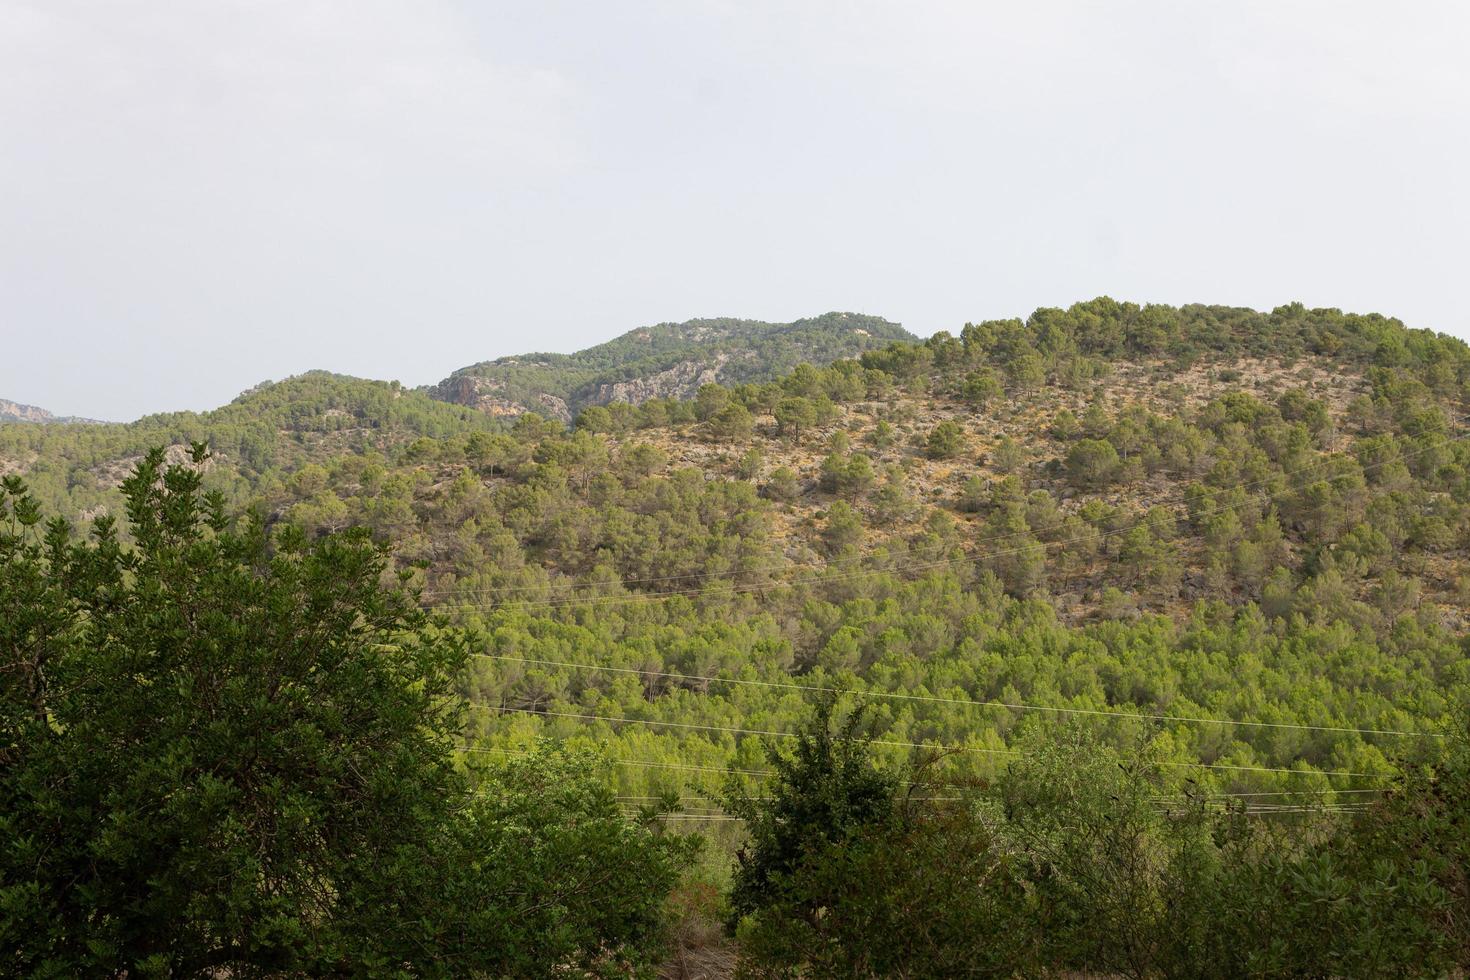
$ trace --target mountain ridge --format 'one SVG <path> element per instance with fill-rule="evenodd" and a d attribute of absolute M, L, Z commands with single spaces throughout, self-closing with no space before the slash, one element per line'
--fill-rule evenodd
<path fill-rule="evenodd" d="M 1470 345 L 1381 316 L 1290 304 L 1265 312 L 1233 307 L 1140 305 L 1102 298 L 868 350 L 821 367 L 804 363 L 765 383 L 703 384 L 687 398 L 585 406 L 570 426 L 523 411 L 511 420 L 395 384 L 314 372 L 254 388 L 213 413 L 154 416 L 126 426 L 0 425 L 0 475 L 19 474 L 45 511 L 80 520 L 122 513 L 118 483 L 151 446 L 186 466 L 188 442 L 211 444 L 201 479 L 231 514 L 255 513 L 286 542 L 322 540 L 350 528 L 380 544 L 397 581 L 467 655 L 460 680 L 466 756 L 520 760 L 543 742 L 596 753 L 599 790 L 633 816 L 650 800 L 680 804 L 661 818 L 700 830 L 716 862 L 737 866 L 760 802 L 782 786 L 773 738 L 799 737 L 817 695 L 841 696 L 874 740 L 872 763 L 959 798 L 956 813 L 1006 813 L 1007 800 L 1050 800 L 1050 795 L 999 796 L 983 811 L 961 793 L 1009 787 L 1029 771 L 1064 788 L 1069 814 L 1102 814 L 1082 828 L 1156 819 L 1159 841 L 1174 841 L 1186 808 L 1221 834 L 1199 834 L 1207 869 L 1238 865 L 1237 828 L 1289 820 L 1266 839 L 1289 859 L 1316 862 L 1306 830 L 1366 826 L 1367 799 L 1422 770 L 1423 735 L 1463 726 L 1470 602 Z M 978 838 L 920 852 L 926 882 Z M 698 879 L 703 910 L 731 891 L 715 864 Z M 1109 780 L 1079 796 L 1076 757 Z M 1463 885 L 1463 835 L 1451 833 L 1453 882 Z M 1136 797 L 1115 796 L 1118 773 L 1136 782 Z M 1053 850 L 1027 865 L 1049 876 Z M 607 365 L 651 363 L 611 351 Z"/>
<path fill-rule="evenodd" d="M 568 424 L 583 407 L 621 402 L 636 405 L 653 398 L 687 398 L 706 383 L 735 384 L 770 380 L 804 361 L 819 364 L 861 354 L 894 341 L 913 342 L 919 339 L 898 324 L 876 316 L 847 312 L 832 312 L 786 323 L 730 318 L 703 318 L 638 327 L 606 342 L 569 354 L 537 352 L 503 357 L 460 368 L 435 385 L 422 389 L 438 400 L 465 405 L 495 416 L 513 417 L 533 411 Z"/>
<path fill-rule="evenodd" d="M 11 422 L 42 424 L 98 424 L 96 420 L 73 416 L 59 416 L 48 410 L 37 406 L 0 398 L 0 423 Z"/>

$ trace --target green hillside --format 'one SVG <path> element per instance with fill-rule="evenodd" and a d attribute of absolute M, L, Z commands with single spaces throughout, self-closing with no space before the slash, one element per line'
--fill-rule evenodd
<path fill-rule="evenodd" d="M 396 386 L 316 374 L 262 388 L 211 414 L 150 417 L 131 426 L 0 427 L 0 458 L 23 471 L 52 509 L 104 503 L 113 465 L 148 445 L 207 439 L 217 454 L 202 477 L 261 514 L 289 556 L 313 541 L 329 555 L 342 529 L 361 528 L 385 549 L 375 580 L 400 582 L 433 620 L 410 627 L 427 647 L 461 653 L 451 684 L 465 715 L 453 741 L 457 761 L 485 793 L 515 792 L 503 819 L 558 825 L 590 799 L 633 828 L 577 867 L 684 855 L 677 885 L 660 863 L 662 920 L 627 955 L 651 969 L 668 939 L 684 962 L 742 960 L 749 975 L 1441 976 L 1470 963 L 1470 748 L 1470 425 L 1470 346 L 1387 318 L 1328 309 L 1141 306 L 1105 298 L 911 341 L 895 340 L 821 367 L 804 362 L 769 380 L 701 384 L 691 396 L 585 405 L 571 427 L 528 413 L 509 423 Z M 602 353 L 538 377 L 570 393 L 625 368 L 624 354 Z M 588 939 L 581 976 L 602 968 Z"/>
<path fill-rule="evenodd" d="M 280 475 L 312 462 L 403 446 L 421 437 L 439 438 L 493 428 L 494 423 L 478 413 L 439 402 L 394 383 L 371 381 L 318 371 L 255 387 L 223 407 L 205 413 L 183 412 L 152 415 L 131 423 L 64 423 L 0 425 L 0 474 L 22 474 L 34 494 L 52 511 L 70 517 L 120 511 L 119 483 L 150 447 L 172 447 L 172 458 L 179 460 L 190 441 L 207 441 L 213 449 L 211 483 L 240 504 Z"/>
<path fill-rule="evenodd" d="M 1269 314 L 1222 308 L 1139 307 L 1102 300 L 888 348 L 760 385 L 704 389 L 697 400 L 587 409 L 574 432 L 528 420 L 503 434 L 461 432 L 376 455 L 338 455 L 265 493 L 267 510 L 313 530 L 363 524 L 421 569 L 426 600 L 480 632 L 483 649 L 539 659 L 710 674 L 735 671 L 910 690 L 958 690 L 976 699 L 1387 729 L 1415 728 L 1443 718 L 1445 692 L 1465 671 L 1458 638 L 1470 617 L 1470 456 L 1459 411 L 1470 369 L 1466 345 L 1378 318 L 1286 307 Z M 518 715 L 539 708 L 709 723 L 769 721 L 792 708 L 793 695 L 670 682 L 630 688 L 578 669 L 488 661 L 477 670 L 476 701 L 518 712 L 478 714 L 487 739 L 511 743 L 542 727 L 570 736 L 584 725 Z M 1332 733 L 1287 739 L 1271 731 L 1165 725 L 1180 757 L 1235 764 L 1389 772 L 1394 741 Z M 1001 745 L 1048 718 L 1026 713 L 976 714 L 919 704 L 893 710 L 890 734 L 904 740 Z M 735 740 L 612 726 L 598 740 L 666 744 L 670 754 L 742 762 Z M 1215 775 L 1221 786 L 1291 788 L 1290 777 Z M 651 790 L 650 776 L 629 772 L 626 790 Z"/>

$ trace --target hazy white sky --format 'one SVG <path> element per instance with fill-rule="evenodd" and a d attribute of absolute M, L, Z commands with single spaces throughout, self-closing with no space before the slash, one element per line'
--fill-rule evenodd
<path fill-rule="evenodd" d="M 838 308 L 887 316 L 922 334 L 1103 294 L 1142 301 L 1231 303 L 1267 308 L 1289 300 L 1397 315 L 1409 324 L 1470 336 L 1465 274 L 1470 267 L 1470 5 L 1455 2 L 1006 2 L 470 0 L 0 0 L 0 396 L 101 419 L 221 404 L 255 382 L 318 367 L 421 385 L 473 361 L 532 349 L 575 350 L 648 322 L 726 315 L 785 320 Z"/>

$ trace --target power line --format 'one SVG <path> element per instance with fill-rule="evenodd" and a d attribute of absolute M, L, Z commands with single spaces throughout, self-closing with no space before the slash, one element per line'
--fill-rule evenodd
<path fill-rule="evenodd" d="M 540 711 L 528 708 L 502 707 L 500 711 L 595 721 L 645 724 L 655 726 L 726 733 L 791 738 L 800 736 L 795 732 L 760 730 L 648 719 L 626 718 L 553 711 Z M 944 747 L 911 742 L 890 740 L 872 740 L 868 744 L 889 747 L 940 749 Z M 973 747 L 965 747 L 956 750 L 984 754 L 1013 755 L 1017 754 L 1014 750 Z"/>
<path fill-rule="evenodd" d="M 1167 810 L 1170 804 L 1186 804 L 1193 801 L 1217 805 L 1212 808 L 1221 813 L 1230 812 L 1228 800 L 1288 796 L 1300 798 L 1318 794 L 1332 796 L 1388 792 L 1382 788 L 1357 788 L 1352 789 L 1234 792 L 1207 794 L 1202 796 L 1182 795 L 1150 798 L 1150 802 Z M 1247 803 L 1240 813 L 1250 816 L 1296 813 L 1339 813 L 1364 812 L 1373 806 L 1372 802 L 1332 802 L 1276 804 Z M 693 771 L 716 774 L 740 774 L 762 776 L 778 776 L 775 770 L 734 769 L 627 759 L 607 759 L 612 765 Z M 696 812 L 684 811 L 656 815 L 663 817 L 725 821 L 743 820 L 711 807 Z M 503 752 L 514 755 L 530 755 L 530 750 L 516 750 L 505 747 L 468 747 L 465 752 Z M 617 796 L 617 800 L 630 806 L 635 802 L 659 802 L 665 797 L 641 796 Z M 965 797 L 907 797 L 910 802 L 962 802 Z M 904 785 L 918 785 L 960 789 L 969 788 L 959 784 L 904 781 Z M 711 798 L 708 793 L 697 797 L 681 796 L 679 801 L 702 802 Z M 764 796 L 744 796 L 740 798 L 756 801 L 772 799 Z M 1171 765 L 1202 766 L 1207 764 L 1180 763 Z M 1297 772 L 1301 770 L 1263 770 Z"/>
<path fill-rule="evenodd" d="M 1257 728 L 1301 730 L 1322 732 L 1443 738 L 1443 734 L 1406 730 L 1392 730 L 1206 718 L 1160 714 L 1049 706 L 991 700 L 980 700 L 876 691 L 861 691 L 794 683 L 686 674 L 648 669 L 585 664 L 475 652 L 474 657 L 527 664 L 640 675 L 703 682 L 774 688 L 818 693 L 851 694 L 856 696 L 931 703 L 993 707 L 1074 715 L 1112 717 L 1134 720 L 1226 725 Z"/>
<path fill-rule="evenodd" d="M 1349 794 L 1386 793 L 1390 789 L 1377 787 L 1373 788 L 1329 788 L 1321 790 L 1259 791 L 1226 792 L 1203 794 L 1196 796 L 1186 794 L 1165 797 L 1161 796 L 1150 798 L 1155 802 L 1186 802 L 1194 798 L 1211 801 L 1241 798 L 1328 795 L 1337 796 Z M 719 767 L 615 758 L 607 758 L 608 765 L 688 771 L 718 775 L 732 774 L 758 776 L 780 776 L 776 770 Z M 498 746 L 494 747 L 463 747 L 458 750 L 468 753 L 504 753 L 509 755 L 522 756 L 533 754 L 530 750 L 519 750 Z M 960 789 L 973 788 L 962 784 L 921 781 L 905 781 L 903 785 L 917 785 Z M 1191 766 L 1204 764 L 1178 763 L 1173 765 Z M 1304 772 L 1300 770 L 1266 770 L 1277 771 Z M 1378 774 L 1357 774 L 1381 778 Z"/>
<path fill-rule="evenodd" d="M 697 765 L 611 758 L 607 760 L 610 764 L 638 767 L 693 771 L 714 774 L 728 774 L 766 776 L 779 775 L 775 770 L 760 770 L 737 768 L 702 766 Z M 533 754 L 528 750 L 514 750 L 503 747 L 461 747 L 459 751 L 470 753 L 487 753 L 500 752 L 512 755 L 526 755 Z"/>
<path fill-rule="evenodd" d="M 666 797 L 654 796 L 620 795 L 614 797 L 617 801 L 638 802 L 662 802 Z M 962 802 L 964 797 L 904 797 L 905 802 Z M 778 798 L 770 796 L 739 796 L 734 799 L 758 802 L 770 801 Z M 709 802 L 710 797 L 706 796 L 699 797 L 678 797 L 675 801 L 680 803 L 689 802 Z M 683 812 L 691 812 L 695 810 L 711 808 L 698 808 L 682 807 Z"/>
<path fill-rule="evenodd" d="M 736 816 L 722 814 L 718 815 L 692 814 L 676 812 L 655 814 L 656 819 L 676 819 L 705 820 L 715 822 L 743 822 L 743 818 Z"/>
<path fill-rule="evenodd" d="M 1301 804 L 1248 804 L 1243 807 L 1248 812 L 1362 812 L 1372 808 L 1372 803 L 1329 803 L 1315 804 L 1305 803 Z M 726 810 L 716 806 L 686 806 L 685 803 L 708 803 L 707 798 L 682 797 L 673 801 L 680 809 L 671 812 L 694 815 L 725 814 Z M 665 803 L 667 798 L 654 796 L 618 795 L 613 798 L 621 805 L 634 805 L 640 803 Z M 905 797 L 903 803 L 931 803 L 964 802 L 964 797 Z M 1191 802 L 1187 799 L 1154 799 L 1146 802 L 1166 808 L 1169 803 Z M 768 802 L 777 798 L 768 796 L 741 796 L 736 799 L 754 802 Z M 1214 812 L 1229 812 L 1232 808 L 1226 804 L 1206 808 Z"/>
<path fill-rule="evenodd" d="M 1154 797 L 1155 800 L 1178 800 L 1196 798 L 1207 800 L 1285 796 L 1296 797 L 1310 796 L 1318 793 L 1335 795 L 1373 793 L 1385 793 L 1388 789 L 1378 788 L 1329 789 L 1320 791 L 1308 790 L 1276 791 L 1254 791 L 1199 794 L 1197 798 L 1188 795 L 1168 797 Z"/>
<path fill-rule="evenodd" d="M 781 775 L 775 770 L 719 767 L 615 758 L 606 758 L 606 762 L 611 765 L 632 767 L 690 771 L 718 775 L 744 775 L 769 777 Z M 534 753 L 530 750 L 517 750 L 506 747 L 494 746 L 490 747 L 460 747 L 458 751 L 475 754 L 502 753 L 513 756 L 526 756 Z M 921 786 L 950 789 L 961 789 L 972 788 L 965 784 L 936 782 L 929 780 L 900 780 L 898 785 L 911 786 Z"/>
<path fill-rule="evenodd" d="M 1315 807 L 1276 808 L 1249 808 L 1239 811 L 1243 816 L 1271 816 L 1295 814 L 1339 814 L 1363 812 L 1353 808 Z M 696 821 L 727 822 L 745 822 L 745 818 L 721 812 L 704 812 L 670 811 L 652 814 L 655 819 L 678 819 Z M 625 815 L 632 816 L 640 815 L 637 810 L 629 809 L 624 811 Z"/>
<path fill-rule="evenodd" d="M 542 711 L 528 708 L 502 707 L 499 711 L 547 717 L 556 717 L 588 721 L 600 721 L 615 724 L 636 724 L 692 730 L 786 738 L 800 737 L 800 733 L 749 729 L 730 726 L 717 726 L 634 718 L 625 718 L 568 712 Z M 1160 766 L 1230 771 L 1265 772 L 1286 774 L 1378 778 L 1387 778 L 1389 774 L 1348 771 L 1310 770 L 1214 763 L 1161 761 Z M 872 745 L 1011 756 L 1023 755 L 1016 750 L 983 748 L 975 746 L 949 746 L 888 740 L 874 740 L 868 743 Z"/>

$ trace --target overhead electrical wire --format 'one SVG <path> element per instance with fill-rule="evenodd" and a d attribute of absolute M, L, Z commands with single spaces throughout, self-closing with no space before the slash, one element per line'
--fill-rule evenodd
<path fill-rule="evenodd" d="M 877 691 L 868 691 L 785 682 L 686 674 L 648 669 L 587 664 L 476 652 L 472 657 L 527 664 L 629 674 L 704 682 L 795 690 L 804 692 L 846 694 L 861 697 L 997 708 L 1073 715 L 1113 717 L 1133 720 L 1156 721 L 1340 733 L 1413 737 L 1443 738 L 1443 734 L 1411 730 L 1381 729 L 1220 719 L 1153 713 L 1051 706 L 993 700 L 981 700 Z"/>
<path fill-rule="evenodd" d="M 1364 812 L 1374 804 L 1370 801 L 1263 803 L 1250 801 L 1254 798 L 1266 796 L 1288 796 L 1303 800 L 1314 795 L 1332 796 L 1387 792 L 1382 788 L 1236 792 L 1151 797 L 1148 802 L 1167 811 L 1175 804 L 1203 804 L 1216 812 L 1235 812 L 1249 816 L 1285 814 Z M 718 774 L 777 775 L 776 771 L 710 767 L 626 759 L 608 759 L 609 764 L 625 766 L 660 768 Z M 721 808 L 707 806 L 653 814 L 660 819 L 665 818 L 722 822 L 742 822 L 744 818 L 729 814 Z M 640 815 L 644 810 L 635 807 L 635 803 L 657 803 L 668 799 L 663 796 L 618 795 L 614 797 L 629 815 Z M 498 747 L 481 748 L 471 747 L 462 750 L 469 752 L 503 752 L 514 755 L 529 755 L 529 751 Z M 964 797 L 909 797 L 904 802 L 962 802 Z M 680 796 L 677 802 L 706 802 L 712 799 L 710 793 L 697 796 Z M 964 788 L 955 784 L 905 781 L 905 785 Z M 745 795 L 739 798 L 754 801 L 769 800 L 773 797 Z M 1239 800 L 1240 808 L 1231 808 L 1229 800 Z"/>
<path fill-rule="evenodd" d="M 1230 799 L 1281 796 L 1304 798 L 1316 795 L 1381 794 L 1390 791 L 1383 787 L 1365 788 L 1330 788 L 1318 790 L 1249 791 L 1188 794 L 1151 798 L 1156 802 L 1180 802 L 1196 799 L 1211 801 Z M 699 772 L 704 774 L 723 775 L 778 776 L 777 770 L 720 767 L 619 758 L 606 758 L 609 765 Z M 514 756 L 532 755 L 532 751 L 500 746 L 461 747 L 459 751 L 473 754 L 486 753 L 502 753 Z M 901 784 L 945 788 L 969 788 L 961 784 L 932 782 L 927 780 L 908 780 Z M 1188 766 L 1194 763 L 1181 763 Z"/>
<path fill-rule="evenodd" d="M 639 724 L 659 727 L 772 737 L 795 738 L 801 735 L 797 732 L 750 729 L 732 726 L 705 725 L 694 723 L 608 716 L 573 712 L 544 711 L 528 708 L 502 707 L 495 710 L 505 713 L 518 713 L 534 716 L 563 718 L 587 721 L 599 721 L 612 724 Z M 1216 763 L 1161 761 L 1160 766 L 1228 771 L 1263 772 L 1308 776 L 1333 776 L 1388 779 L 1391 774 L 1336 770 L 1297 769 Z M 942 745 L 892 740 L 872 740 L 868 744 L 880 746 L 935 750 L 948 752 L 1014 756 L 1023 755 L 1017 750 L 966 746 Z"/>
<path fill-rule="evenodd" d="M 477 653 L 485 658 L 579 669 L 604 670 L 676 679 L 852 694 L 863 696 L 1071 714 L 1186 723 L 1414 737 L 1444 737 L 1436 733 L 1390 729 L 1377 729 L 1215 719 L 1161 714 L 1072 708 L 882 692 L 849 691 L 798 684 L 591 665 Z M 1017 548 L 946 559 L 859 570 L 857 575 L 923 570 L 979 562 L 1040 547 L 1071 543 L 1085 536 L 1106 539 L 1140 528 L 1175 522 L 1174 514 L 1153 522 L 1145 519 L 1106 530 L 1091 529 L 1084 535 L 1046 542 L 1034 541 Z M 515 603 L 523 607 L 601 604 L 605 602 L 645 602 L 678 597 L 692 597 L 790 586 L 794 582 L 768 582 L 753 586 L 730 585 L 616 596 L 579 597 Z M 770 737 L 793 737 L 796 733 L 572 713 L 509 708 L 503 710 L 617 724 L 628 723 Z M 1371 778 L 1385 778 L 1385 774 L 1342 771 L 1306 770 L 1213 763 L 1167 763 L 1163 765 L 1219 770 Z M 1245 483 L 1203 491 L 1196 495 L 1205 499 L 1267 483 L 1291 479 L 1336 462 L 1336 456 L 1320 458 L 1308 466 Z M 789 562 L 766 569 L 746 570 L 744 574 L 787 571 L 803 568 L 829 568 L 871 559 L 872 553 L 824 562 Z M 879 740 L 878 745 L 1004 755 L 1017 755 L 1013 750 L 960 746 L 943 747 L 919 743 Z M 634 760 L 612 760 L 622 764 L 686 770 L 757 775 L 772 775 L 770 770 L 736 770 L 667 763 L 639 763 Z M 1361 472 L 1404 460 L 1463 439 L 1455 436 L 1379 462 L 1358 465 Z M 479 590 L 432 590 L 419 595 L 469 595 L 541 590 L 551 586 L 521 586 Z M 1324 808 L 1276 804 L 1256 804 L 1249 812 L 1307 812 Z M 624 585 L 693 578 L 702 572 L 619 581 Z M 1045 534 L 1062 526 L 1053 529 L 1016 531 L 993 540 L 1014 536 Z M 1266 495 L 1268 500 L 1300 488 L 1284 487 Z M 1220 794 L 1211 798 L 1267 796 L 1268 794 Z M 1342 810 L 1367 804 L 1332 804 L 1331 809 Z M 825 582 L 839 581 L 854 575 L 826 576 Z M 1376 792 L 1362 789 L 1334 792 Z M 707 816 L 703 819 L 739 819 Z M 1454 420 L 1462 424 L 1469 416 Z M 1283 791 L 1277 795 L 1299 795 Z"/>

